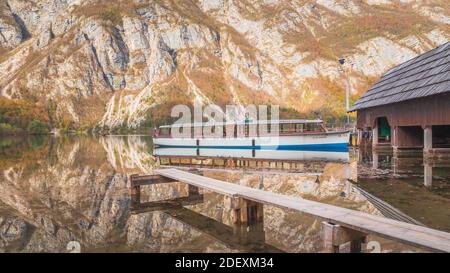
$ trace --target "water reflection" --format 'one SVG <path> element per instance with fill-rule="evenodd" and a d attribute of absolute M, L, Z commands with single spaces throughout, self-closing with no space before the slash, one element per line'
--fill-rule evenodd
<path fill-rule="evenodd" d="M 379 197 L 418 223 L 422 223 L 427 226 L 438 229 L 450 231 L 450 162 L 448 159 L 436 160 L 430 160 L 423 157 L 421 153 L 413 153 L 400 155 L 395 155 L 391 152 L 365 151 L 359 151 L 358 180 L 358 185 L 374 195 Z"/>
<path fill-rule="evenodd" d="M 132 214 L 139 214 L 157 211 L 162 212 L 173 219 L 186 225 L 193 229 L 198 231 L 212 239 L 218 241 L 231 249 L 248 252 L 282 252 L 281 250 L 267 243 L 265 239 L 264 222 L 263 217 L 244 225 L 240 224 L 229 226 L 219 221 L 187 208 L 186 206 L 198 205 L 204 202 L 204 196 L 196 192 L 189 192 L 188 196 L 175 198 L 161 201 L 141 202 L 140 197 L 136 200 L 132 200 Z M 264 206 L 260 203 L 259 208 L 259 213 L 263 215 Z"/>
<path fill-rule="evenodd" d="M 370 164 L 377 174 L 391 175 L 398 178 L 407 176 L 414 177 L 423 177 L 423 185 L 430 188 L 432 187 L 434 178 L 439 180 L 446 179 L 450 173 L 450 159 L 438 159 L 440 160 L 424 158 L 421 153 L 414 152 L 414 153 L 401 156 L 395 155 L 390 151 L 386 151 L 358 150 L 358 160 L 361 168 L 367 167 Z M 433 176 L 433 169 L 438 169 L 440 175 Z M 364 175 L 365 171 L 361 169 L 360 173 Z"/>
<path fill-rule="evenodd" d="M 10 139 L 0 139 L 0 252 L 65 252 L 69 241 L 80 241 L 83 252 L 102 251 L 181 252 L 185 251 L 208 252 L 265 251 L 316 252 L 321 251 L 321 242 L 319 238 L 320 220 L 294 212 L 268 206 L 264 206 L 263 223 L 246 229 L 244 233 L 231 225 L 226 197 L 208 192 L 200 192 L 197 200 L 182 200 L 190 193 L 184 184 L 176 183 L 154 185 L 143 188 L 139 208 L 132 205 L 128 175 L 135 173 L 148 174 L 159 165 L 153 158 L 150 138 L 139 136 L 122 137 L 77 137 Z M 423 186 L 425 166 L 399 162 L 391 157 L 378 156 L 384 163 L 373 169 L 372 155 L 369 151 L 366 157 L 351 153 L 337 160 L 298 153 L 291 156 L 301 159 L 296 167 L 298 172 L 269 172 L 260 168 L 228 171 L 218 170 L 203 170 L 204 175 L 233 183 L 336 205 L 377 215 L 385 215 L 371 196 L 378 198 L 412 218 L 428 226 L 450 231 L 449 203 L 450 197 L 448 167 L 436 164 L 431 165 L 433 182 L 430 187 Z M 416 249 L 374 237 L 370 238 L 381 242 L 383 251 L 399 251 Z"/>
<path fill-rule="evenodd" d="M 172 148 L 156 148 L 153 155 L 162 157 L 165 156 L 169 157 L 172 156 L 201 157 L 232 158 L 259 159 L 286 160 L 313 161 L 334 161 L 349 162 L 349 152 L 331 152 L 309 151 L 270 150 L 262 150 L 240 149 L 206 149 Z"/>

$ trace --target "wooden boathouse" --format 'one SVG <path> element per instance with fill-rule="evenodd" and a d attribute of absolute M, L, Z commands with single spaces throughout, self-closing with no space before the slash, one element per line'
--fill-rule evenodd
<path fill-rule="evenodd" d="M 450 41 L 436 48 L 391 69 L 384 75 L 350 108 L 349 112 L 357 111 L 358 142 L 361 146 L 368 145 L 376 149 L 393 148 L 395 154 L 403 151 L 422 150 L 427 157 L 450 156 Z"/>

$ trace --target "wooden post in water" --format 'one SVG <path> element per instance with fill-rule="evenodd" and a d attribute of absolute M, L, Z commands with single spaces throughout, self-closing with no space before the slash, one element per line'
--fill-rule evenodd
<path fill-rule="evenodd" d="M 132 174 L 130 177 L 131 195 L 131 201 L 134 206 L 138 206 L 140 203 L 140 187 L 139 185 L 135 185 L 134 179 L 139 176 L 136 174 Z"/>
<path fill-rule="evenodd" d="M 339 246 L 346 243 L 350 243 L 350 253 L 357 253 L 361 252 L 361 244 L 366 240 L 366 234 L 328 222 L 322 222 L 321 233 L 323 244 L 324 252 L 331 253 L 339 253 Z"/>
<path fill-rule="evenodd" d="M 231 216 L 231 223 L 233 226 L 234 233 L 237 237 L 240 243 L 247 243 L 254 240 L 261 241 L 261 238 L 264 238 L 263 219 L 263 204 L 258 202 L 251 201 L 246 199 L 236 197 L 238 198 L 230 198 L 232 211 Z"/>
<path fill-rule="evenodd" d="M 248 201 L 247 205 L 248 223 L 250 225 L 255 225 L 263 222 L 263 206 L 265 206 L 261 203 L 252 201 Z"/>
<path fill-rule="evenodd" d="M 246 200 L 242 198 L 231 198 L 231 207 L 232 211 L 231 216 L 231 223 L 235 225 L 238 224 L 242 224 L 247 223 L 248 218 L 247 211 L 247 200 Z"/>
<path fill-rule="evenodd" d="M 189 197 L 199 195 L 199 188 L 195 186 L 189 185 L 188 186 L 188 196 L 191 196 Z"/>
<path fill-rule="evenodd" d="M 231 198 L 231 207 L 232 211 L 231 218 L 231 223 L 236 224 L 253 225 L 259 223 L 263 221 L 263 203 L 256 202 L 242 198 L 237 197 L 235 198 Z"/>

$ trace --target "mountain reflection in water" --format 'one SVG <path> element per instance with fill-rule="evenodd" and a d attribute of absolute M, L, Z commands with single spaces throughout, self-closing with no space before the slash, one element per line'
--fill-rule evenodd
<path fill-rule="evenodd" d="M 0 252 L 68 252 L 68 243 L 73 241 L 80 242 L 82 252 L 108 251 L 113 252 L 280 252 L 321 252 L 320 229 L 321 220 L 298 213 L 264 205 L 264 221 L 262 225 L 251 227 L 246 232 L 238 231 L 230 223 L 230 211 L 223 196 L 203 191 L 201 202 L 194 202 L 181 208 L 162 208 L 157 210 L 135 209 L 131 204 L 128 176 L 133 173 L 150 174 L 158 165 L 153 156 L 151 138 L 143 136 L 125 136 L 87 137 L 44 137 L 17 139 L 0 138 Z M 339 160 L 326 160 L 321 155 L 318 162 L 302 154 L 296 172 L 266 172 L 249 169 L 229 171 L 204 169 L 203 175 L 247 186 L 358 210 L 377 215 L 385 215 L 378 204 L 372 200 L 373 196 L 397 209 L 412 219 L 430 227 L 450 232 L 450 178 L 448 165 L 433 164 L 433 179 L 424 185 L 424 165 L 408 158 L 407 165 L 389 155 L 377 155 L 377 164 L 373 160 L 373 154 L 354 151 L 342 155 L 337 155 Z M 187 196 L 187 186 L 180 183 L 167 183 L 142 187 L 141 202 L 145 203 Z M 382 251 L 421 251 L 412 247 L 385 240 L 369 235 L 369 241 L 380 241 Z"/>

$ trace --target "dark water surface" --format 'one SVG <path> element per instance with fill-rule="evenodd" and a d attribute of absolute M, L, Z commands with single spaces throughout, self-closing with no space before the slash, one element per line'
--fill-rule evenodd
<path fill-rule="evenodd" d="M 298 213 L 264 205 L 264 220 L 262 224 L 250 227 L 243 232 L 230 224 L 230 211 L 225 198 L 217 194 L 202 191 L 203 199 L 181 209 L 149 211 L 144 208 L 136 209 L 131 206 L 129 175 L 134 173 L 148 174 L 160 164 L 154 160 L 150 137 L 141 136 L 106 136 L 108 137 L 0 138 L 0 252 L 67 252 L 71 250 L 86 252 L 255 252 L 321 252 L 320 228 L 321 220 Z M 395 159 L 389 154 L 375 153 L 352 150 L 348 154 L 331 156 L 327 161 L 327 155 L 314 155 L 319 161 L 304 154 L 295 171 L 283 173 L 254 170 L 204 170 L 203 175 L 234 183 L 335 205 L 382 216 L 400 217 L 437 229 L 450 232 L 450 165 L 445 162 L 424 165 L 422 158 Z M 179 183 L 172 183 L 142 187 L 141 203 L 187 196 L 187 186 Z M 398 252 L 422 250 L 373 236 L 369 236 L 367 245 L 362 246 L 364 251 Z M 424 173 L 433 173 L 425 180 Z"/>

